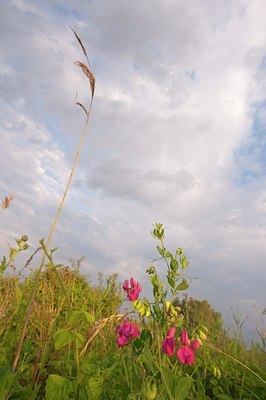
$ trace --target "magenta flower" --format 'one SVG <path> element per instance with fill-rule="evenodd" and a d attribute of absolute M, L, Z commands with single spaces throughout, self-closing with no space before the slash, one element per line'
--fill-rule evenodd
<path fill-rule="evenodd" d="M 201 344 L 199 341 L 200 340 L 195 339 L 190 341 L 190 346 L 189 346 L 192 350 L 196 350 L 200 348 Z"/>
<path fill-rule="evenodd" d="M 195 356 L 193 351 L 190 347 L 186 346 L 182 346 L 184 347 L 179 348 L 177 352 L 177 355 L 179 359 L 182 364 L 192 365 L 193 364 L 195 360 Z"/>
<path fill-rule="evenodd" d="M 116 340 L 116 344 L 117 343 L 119 347 L 123 347 L 125 345 L 129 345 L 130 341 L 135 338 L 139 336 L 140 336 L 140 332 L 137 327 L 136 324 L 125 321 L 126 322 L 124 322 L 116 328 L 116 333 L 120 335 L 119 336 Z"/>
<path fill-rule="evenodd" d="M 176 340 L 173 338 L 168 337 L 164 339 L 162 343 L 162 352 L 169 355 L 170 356 L 172 356 L 175 352 Z"/>
<path fill-rule="evenodd" d="M 188 334 L 186 330 L 187 329 L 183 329 L 180 336 L 180 341 L 183 346 L 187 346 L 189 343 Z"/>
<path fill-rule="evenodd" d="M 177 329 L 173 327 L 168 330 L 167 337 L 163 340 L 162 345 L 162 352 L 171 356 L 172 355 L 175 353 L 176 340 L 174 339 L 174 335 L 176 330 Z"/>
<path fill-rule="evenodd" d="M 127 292 L 127 296 L 130 301 L 134 301 L 138 299 L 139 294 L 142 290 L 140 283 L 137 283 L 131 276 L 130 281 L 131 288 L 130 286 L 129 288 L 129 281 L 127 280 L 124 281 L 123 286 L 123 290 Z"/>

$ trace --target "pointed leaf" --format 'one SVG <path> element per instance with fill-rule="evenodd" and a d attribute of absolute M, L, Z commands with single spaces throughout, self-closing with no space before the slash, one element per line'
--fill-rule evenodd
<path fill-rule="evenodd" d="M 57 350 L 64 347 L 72 342 L 73 338 L 73 332 L 66 328 L 61 328 L 63 329 L 58 329 L 54 334 L 54 341 L 55 349 Z"/>
<path fill-rule="evenodd" d="M 188 377 L 175 377 L 175 394 L 174 399 L 177 400 L 182 400 L 186 399 L 188 395 L 192 385 L 193 380 L 192 379 L 189 375 Z"/>

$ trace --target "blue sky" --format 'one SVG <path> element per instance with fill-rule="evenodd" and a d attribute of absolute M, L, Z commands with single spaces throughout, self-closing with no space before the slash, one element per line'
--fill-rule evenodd
<path fill-rule="evenodd" d="M 100 270 L 106 273 L 119 272 L 121 281 L 133 275 L 149 290 L 144 278 L 149 257 L 155 257 L 155 244 L 150 234 L 154 222 L 163 222 L 167 229 L 167 239 L 170 249 L 183 246 L 191 264 L 190 273 L 194 278 L 189 295 L 207 300 L 228 319 L 231 307 L 245 317 L 249 313 L 248 323 L 250 332 L 265 307 L 266 171 L 265 167 L 266 101 L 266 51 L 265 2 L 240 0 L 160 1 L 91 0 L 61 1 L 2 0 L 1 4 L 0 113 L 0 166 L 1 170 L 0 189 L 1 198 L 12 193 L 15 197 L 9 209 L 1 211 L 0 247 L 3 253 L 7 252 L 7 243 L 24 234 L 28 234 L 31 244 L 29 255 L 38 245 L 38 240 L 47 236 L 65 186 L 84 123 L 83 111 L 74 105 L 77 90 L 81 101 L 87 103 L 89 90 L 86 79 L 73 63 L 83 57 L 69 25 L 76 30 L 86 46 L 96 79 L 96 90 L 89 133 L 84 145 L 76 174 L 53 240 L 53 246 L 60 246 L 56 256 L 63 262 L 85 256 L 82 271 L 94 278 Z"/>

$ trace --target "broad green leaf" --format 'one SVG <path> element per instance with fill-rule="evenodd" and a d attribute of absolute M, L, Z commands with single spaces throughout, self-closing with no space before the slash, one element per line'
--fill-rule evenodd
<path fill-rule="evenodd" d="M 192 379 L 189 375 L 188 377 L 175 377 L 175 394 L 174 399 L 177 400 L 182 400 L 186 399 L 188 395 L 192 385 L 193 380 Z"/>
<path fill-rule="evenodd" d="M 71 331 L 67 328 L 60 328 L 62 329 L 58 329 L 54 334 L 54 341 L 55 349 L 57 350 L 64 347 L 72 342 L 73 338 L 73 332 Z"/>
<path fill-rule="evenodd" d="M 46 382 L 45 393 L 46 391 L 45 399 L 48 400 L 67 400 L 69 399 L 69 395 L 71 395 L 71 392 L 75 391 L 76 382 L 72 382 L 67 378 L 54 374 L 50 374 Z"/>
<path fill-rule="evenodd" d="M 102 378 L 98 377 L 90 377 L 87 382 L 86 385 L 86 386 L 88 397 L 89 400 L 97 400 L 101 398 L 103 381 L 102 382 Z"/>
<path fill-rule="evenodd" d="M 69 317 L 69 321 L 71 324 L 75 324 L 79 322 L 80 316 L 83 313 L 80 311 L 72 311 Z"/>
<path fill-rule="evenodd" d="M 72 311 L 69 318 L 70 323 L 74 325 L 82 321 L 84 322 L 93 323 L 94 321 L 94 316 L 89 313 L 85 311 Z"/>
<path fill-rule="evenodd" d="M 165 390 L 171 400 L 175 399 L 174 395 L 175 389 L 175 377 L 173 373 L 169 367 L 163 367 L 161 370 L 161 372 L 162 382 Z"/>
<path fill-rule="evenodd" d="M 186 290 L 189 286 L 189 285 L 186 280 L 187 279 L 183 279 L 181 283 L 176 287 L 176 290 Z"/>
<path fill-rule="evenodd" d="M 91 324 L 95 321 L 95 319 L 93 315 L 88 312 L 84 311 L 83 312 L 84 319 L 87 320 L 85 321 Z"/>

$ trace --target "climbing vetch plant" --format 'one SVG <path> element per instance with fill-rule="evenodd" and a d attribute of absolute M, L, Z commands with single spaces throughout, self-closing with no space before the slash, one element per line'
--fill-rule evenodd
<path fill-rule="evenodd" d="M 187 398 L 193 383 L 193 374 L 197 368 L 194 364 L 207 333 L 207 328 L 203 326 L 195 327 L 192 332 L 188 332 L 187 322 L 181 308 L 176 305 L 176 301 L 181 293 L 188 289 L 187 272 L 189 264 L 183 251 L 180 247 L 173 253 L 167 250 L 164 243 L 165 231 L 162 224 L 155 223 L 152 235 L 159 243 L 156 247 L 160 257 L 153 261 L 146 271 L 152 286 L 153 300 L 149 301 L 146 297 L 139 299 L 142 288 L 141 284 L 132 277 L 124 282 L 123 287 L 131 306 L 133 312 L 138 318 L 134 320 L 125 321 L 116 328 L 116 332 L 119 336 L 116 340 L 122 359 L 125 370 L 125 376 L 130 376 L 129 371 L 134 363 L 135 370 L 141 371 L 140 393 L 138 398 L 151 400 L 156 399 L 176 399 L 181 400 Z M 164 261 L 163 265 L 167 267 L 165 275 L 165 269 L 160 261 Z M 128 379 L 127 384 L 131 386 Z M 125 361 L 126 357 L 130 358 Z"/>

